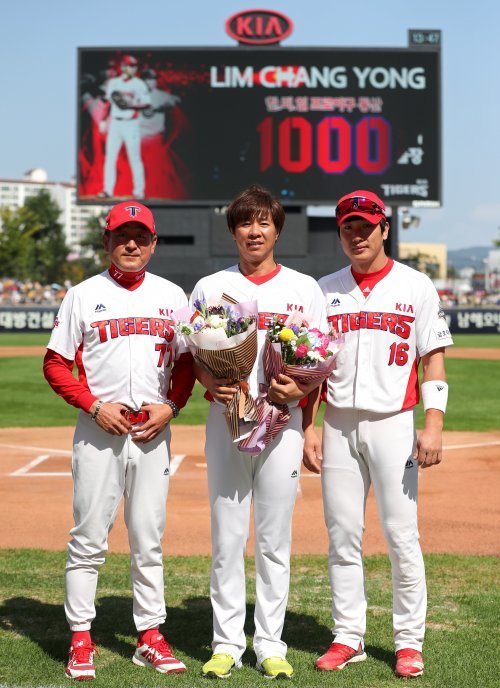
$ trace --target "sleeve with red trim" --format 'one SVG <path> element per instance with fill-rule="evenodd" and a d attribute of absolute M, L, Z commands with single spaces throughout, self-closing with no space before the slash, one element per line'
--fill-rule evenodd
<path fill-rule="evenodd" d="M 178 359 L 174 363 L 172 370 L 168 398 L 176 404 L 179 409 L 183 408 L 191 395 L 196 378 L 193 369 L 193 358 L 191 353 L 187 352 L 179 355 Z"/>
<path fill-rule="evenodd" d="M 321 386 L 320 399 L 320 403 L 322 402 L 327 403 L 327 392 L 328 394 L 327 380 L 324 380 Z"/>
<path fill-rule="evenodd" d="M 88 413 L 91 406 L 97 399 L 89 390 L 89 389 L 73 376 L 72 371 L 75 362 L 67 358 L 48 348 L 44 358 L 43 367 L 44 375 L 51 388 L 69 404 L 85 411 Z"/>

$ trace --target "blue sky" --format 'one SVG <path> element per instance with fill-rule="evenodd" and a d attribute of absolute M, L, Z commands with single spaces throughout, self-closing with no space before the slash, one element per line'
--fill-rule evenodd
<path fill-rule="evenodd" d="M 87 0 L 81 3 L 59 0 L 4 2 L 0 15 L 2 25 L 0 89 L 3 98 L 0 113 L 0 178 L 20 179 L 29 168 L 44 167 L 53 181 L 67 181 L 75 174 L 76 125 L 76 59 L 78 46 L 134 45 L 141 46 L 235 46 L 223 28 L 227 17 L 238 11 L 257 7 L 282 11 L 294 22 L 294 31 L 284 46 L 381 47 L 407 47 L 408 28 L 440 29 L 443 33 L 442 72 L 443 207 L 439 209 L 420 209 L 412 212 L 421 219 L 420 227 L 400 232 L 400 241 L 443 242 L 451 249 L 482 245 L 490 246 L 500 235 L 500 110 L 499 47 L 500 5 L 497 0 L 417 0 L 354 0 L 348 3 L 337 0 L 295 0 L 252 3 L 232 0 L 188 0 L 181 2 L 150 0 Z"/>

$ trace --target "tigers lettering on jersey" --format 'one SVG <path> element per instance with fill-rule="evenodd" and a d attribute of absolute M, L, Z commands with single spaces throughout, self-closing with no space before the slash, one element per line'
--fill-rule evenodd
<path fill-rule="evenodd" d="M 163 338 L 167 341 L 172 341 L 174 334 L 174 323 L 171 319 L 153 318 L 127 317 L 128 318 L 109 319 L 90 323 L 90 327 L 97 329 L 99 333 L 100 342 L 106 342 L 109 338 L 114 339 L 120 336 L 141 335 L 146 335 Z"/>
<path fill-rule="evenodd" d="M 260 312 L 259 312 L 258 315 L 258 330 L 267 330 L 274 322 L 278 322 L 280 324 L 284 324 L 291 314 L 289 313 Z M 303 312 L 303 308 L 301 305 L 300 307 L 296 306 L 294 312 Z M 304 319 L 302 322 L 304 326 L 308 326 L 308 322 Z"/>
<path fill-rule="evenodd" d="M 288 313 L 260 312 L 258 312 L 258 330 L 265 330 L 269 328 L 276 320 L 279 324 L 283 324 L 289 316 Z"/>
<path fill-rule="evenodd" d="M 388 331 L 404 339 L 408 339 L 411 333 L 411 326 L 416 317 L 399 313 L 377 312 L 372 312 L 362 311 L 357 313 L 351 313 L 335 314 L 328 316 L 328 321 L 332 325 L 332 329 L 339 333 L 345 333 L 352 331 L 363 329 L 375 329 L 383 331 Z"/>

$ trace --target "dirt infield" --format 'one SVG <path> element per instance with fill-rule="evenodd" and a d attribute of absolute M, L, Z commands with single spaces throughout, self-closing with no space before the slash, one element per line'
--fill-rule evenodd
<path fill-rule="evenodd" d="M 422 545 L 425 552 L 438 552 L 500 555 L 499 531 L 500 521 L 500 432 L 481 433 L 445 432 L 444 437 L 444 459 L 441 465 L 421 472 L 419 515 Z M 73 428 L 0 428 L 0 546 L 64 550 L 72 526 L 70 458 Z M 206 483 L 206 465 L 203 453 L 204 426 L 174 426 L 172 443 L 173 467 L 167 508 L 168 516 L 164 548 L 166 555 L 210 554 L 210 522 Z M 327 541 L 322 511 L 320 479 L 303 469 L 294 517 L 294 535 L 293 552 L 298 553 L 327 553 Z M 373 497 L 370 493 L 367 506 L 364 548 L 367 554 L 386 552 L 386 548 L 380 530 Z M 128 552 L 126 532 L 121 513 L 110 537 L 110 551 Z M 252 552 L 252 536 L 248 548 Z"/>

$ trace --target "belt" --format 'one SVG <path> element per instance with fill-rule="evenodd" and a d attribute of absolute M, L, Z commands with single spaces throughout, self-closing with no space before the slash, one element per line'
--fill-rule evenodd
<path fill-rule="evenodd" d="M 132 425 L 146 422 L 149 418 L 149 412 L 142 410 L 135 411 L 133 410 L 122 410 L 121 413 Z"/>

